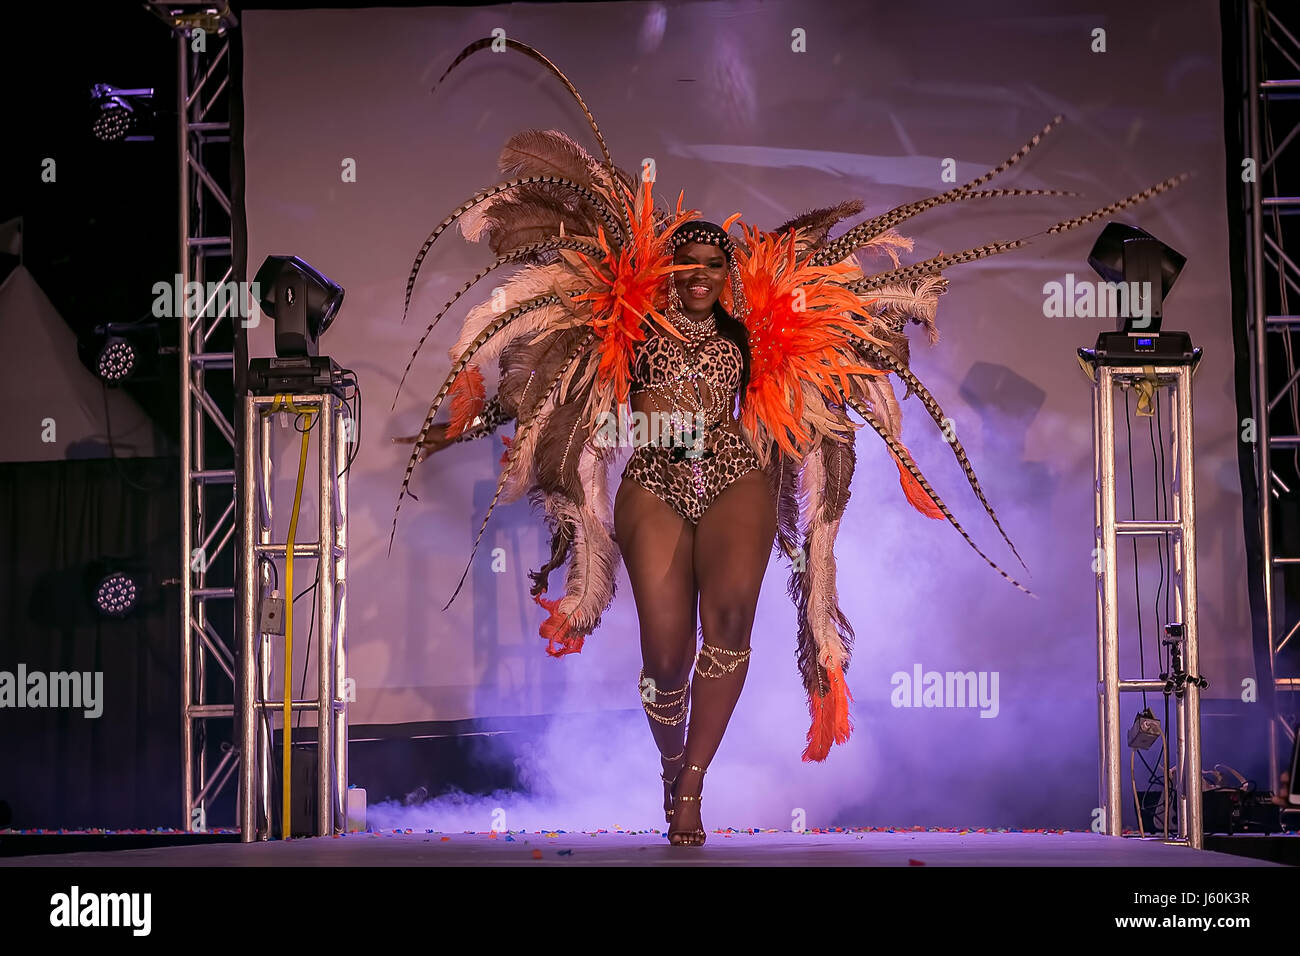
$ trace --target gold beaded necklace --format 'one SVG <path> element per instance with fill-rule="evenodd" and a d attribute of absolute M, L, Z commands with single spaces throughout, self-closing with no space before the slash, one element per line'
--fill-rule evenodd
<path fill-rule="evenodd" d="M 676 288 L 671 287 L 668 320 L 687 338 L 682 347 L 683 359 L 676 376 L 658 387 L 667 393 L 672 405 L 669 415 L 670 425 L 675 436 L 684 434 L 694 449 L 698 451 L 703 449 L 704 431 L 699 425 L 710 426 L 720 419 L 725 408 L 726 397 L 709 382 L 707 399 L 700 394 L 696 382 L 704 376 L 698 365 L 700 349 L 719 335 L 716 318 L 712 311 L 705 320 L 692 320 L 682 312 Z"/>

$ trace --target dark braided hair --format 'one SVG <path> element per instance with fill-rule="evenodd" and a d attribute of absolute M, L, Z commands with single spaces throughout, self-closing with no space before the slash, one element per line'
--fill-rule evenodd
<path fill-rule="evenodd" d="M 703 220 L 693 220 L 680 225 L 670 239 L 674 253 L 680 246 L 690 243 L 698 243 L 718 246 L 725 253 L 730 271 L 735 268 L 734 242 L 719 225 Z M 751 369 L 751 359 L 746 326 L 723 307 L 720 299 L 713 304 L 713 312 L 720 334 L 737 345 L 742 354 L 742 370 L 739 394 L 742 408 L 746 397 Z"/>

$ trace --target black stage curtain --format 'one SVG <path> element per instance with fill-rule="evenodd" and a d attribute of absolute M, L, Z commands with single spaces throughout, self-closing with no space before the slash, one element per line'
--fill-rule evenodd
<path fill-rule="evenodd" d="M 29 708 L 6 705 L 0 672 L 0 828 L 148 828 L 181 826 L 181 692 L 179 680 L 179 461 L 173 458 L 0 463 L 0 670 L 16 677 L 21 664 L 27 672 L 99 672 L 102 676 L 99 717 L 86 717 L 85 708 L 59 707 Z M 140 610 L 122 619 L 104 619 L 94 611 L 88 578 L 104 557 L 131 560 L 145 577 Z"/>

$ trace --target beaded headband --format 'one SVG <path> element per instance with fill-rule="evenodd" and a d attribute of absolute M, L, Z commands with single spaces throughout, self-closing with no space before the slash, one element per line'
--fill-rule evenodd
<path fill-rule="evenodd" d="M 681 246 L 690 243 L 697 243 L 715 245 L 722 249 L 730 261 L 734 256 L 734 242 L 720 227 L 714 224 L 705 222 L 688 223 L 673 233 L 669 241 L 674 251 Z"/>

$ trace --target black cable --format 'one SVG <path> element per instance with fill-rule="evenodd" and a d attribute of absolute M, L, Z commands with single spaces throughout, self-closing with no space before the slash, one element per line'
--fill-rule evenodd
<path fill-rule="evenodd" d="M 1135 535 L 1132 541 L 1134 568 L 1134 581 L 1140 667 L 1140 677 L 1145 680 L 1144 643 L 1142 624 L 1141 597 L 1139 582 L 1139 568 L 1137 539 Z M 1134 468 L 1130 418 L 1131 414 L 1129 404 L 1129 389 L 1124 389 L 1128 468 L 1130 489 L 1130 518 L 1136 521 L 1136 500 L 1134 480 Z M 1145 688 L 1142 693 L 1144 711 L 1148 707 Z"/>
<path fill-rule="evenodd" d="M 357 433 L 355 446 L 352 455 L 349 459 L 348 466 L 350 468 L 353 460 L 359 452 L 361 444 L 362 428 L 363 394 L 358 379 L 354 372 L 353 377 L 353 384 L 356 391 L 355 410 L 355 414 L 357 422 Z"/>
<path fill-rule="evenodd" d="M 1146 786 L 1149 790 L 1150 785 L 1155 781 L 1158 771 L 1148 764 L 1141 751 L 1137 751 L 1138 757 L 1142 762 L 1148 771 L 1149 775 Z M 1158 765 L 1163 755 L 1163 739 L 1161 747 L 1154 759 Z"/>
<path fill-rule="evenodd" d="M 105 416 L 105 423 L 111 459 L 119 476 L 123 482 L 136 490 L 148 493 L 154 493 L 161 490 L 167 483 L 161 482 L 155 486 L 146 486 L 138 484 L 128 477 L 116 452 L 112 433 L 108 399 L 107 400 L 108 389 L 107 384 L 101 379 L 101 391 Z"/>
<path fill-rule="evenodd" d="M 1143 787 L 1143 792 L 1149 795 L 1153 792 L 1152 788 L 1159 776 L 1159 772 L 1148 763 L 1140 751 L 1137 751 L 1138 757 L 1142 762 L 1148 773 L 1148 777 Z M 1155 762 L 1159 767 L 1164 751 L 1164 739 L 1162 736 L 1161 741 L 1161 749 L 1155 757 Z M 1153 809 L 1152 818 L 1153 830 L 1155 825 L 1155 813 Z M 1163 798 L 1163 783 L 1162 783 L 1159 792 Z"/>
<path fill-rule="evenodd" d="M 305 699 L 305 690 L 316 609 L 316 601 L 319 593 L 318 588 L 320 577 L 320 564 L 318 560 L 315 582 L 297 595 L 294 599 L 294 604 L 309 591 L 313 592 L 313 597 L 311 613 L 309 619 L 309 628 L 306 649 L 304 655 L 304 671 L 300 688 L 300 698 Z M 300 709 L 297 715 L 296 729 L 300 729 L 301 725 L 302 710 Z"/>
<path fill-rule="evenodd" d="M 301 434 L 314 430 L 318 423 L 320 415 L 310 412 L 296 412 L 293 421 L 293 426 L 295 430 Z M 305 429 L 300 426 L 301 418 L 311 415 L 311 424 Z"/>
<path fill-rule="evenodd" d="M 1155 419 L 1159 414 L 1159 391 L 1154 395 L 1155 413 L 1148 421 L 1149 439 L 1153 457 L 1153 474 L 1154 520 L 1167 520 L 1168 508 L 1164 507 L 1165 501 L 1164 488 L 1165 480 L 1163 450 L 1163 436 L 1157 444 L 1154 426 Z M 1169 535 L 1164 535 L 1165 543 L 1157 547 L 1157 556 L 1160 572 L 1154 605 L 1154 614 L 1156 618 L 1156 631 L 1158 638 L 1163 632 L 1163 624 L 1168 623 L 1167 616 L 1163 623 L 1160 619 L 1160 596 L 1168 587 L 1166 564 L 1166 547 L 1168 543 Z M 1166 650 L 1161 642 L 1160 659 L 1166 662 Z"/>
<path fill-rule="evenodd" d="M 355 390 L 355 396 L 350 400 L 345 398 L 345 403 L 349 401 L 354 403 L 349 406 L 350 416 L 356 423 L 356 433 L 353 443 L 354 447 L 350 450 L 347 462 L 339 477 L 348 472 L 360 449 L 362 424 L 362 393 L 356 373 L 350 369 L 342 369 L 342 372 L 351 377 L 344 380 L 344 385 L 349 385 Z"/>
<path fill-rule="evenodd" d="M 273 579 L 273 588 L 278 591 L 279 587 L 279 582 L 278 569 L 275 563 L 265 555 L 259 555 L 258 560 L 263 563 L 271 570 Z"/>
<path fill-rule="evenodd" d="M 1164 512 L 1164 519 L 1169 521 L 1171 513 L 1171 486 L 1165 470 L 1165 449 L 1163 427 L 1163 409 L 1157 395 L 1155 422 L 1160 452 L 1160 489 Z M 1166 534 L 1164 550 L 1165 564 L 1167 571 L 1164 585 L 1165 603 L 1165 622 L 1171 622 L 1171 595 L 1173 587 L 1174 567 L 1172 549 L 1173 545 L 1172 536 Z M 1165 672 L 1173 676 L 1173 648 L 1169 647 L 1167 655 Z M 1165 726 L 1169 729 L 1170 692 L 1165 692 Z M 1199 779 L 1193 785 L 1196 798 L 1200 799 L 1201 785 Z M 1173 804 L 1175 816 L 1177 811 L 1177 790 L 1175 786 Z M 1168 833 L 1169 820 L 1165 820 L 1165 833 Z M 1190 476 L 1181 476 L 1180 481 L 1190 480 Z M 1168 780 L 1164 786 L 1167 793 L 1170 788 Z M 1185 765 L 1179 768 L 1186 775 L 1187 769 Z M 1171 461 L 1170 471 L 1176 466 Z"/>
<path fill-rule="evenodd" d="M 344 398 L 344 403 L 354 402 L 348 405 L 350 417 L 356 421 L 356 433 L 354 447 L 349 454 L 347 463 L 344 468 L 339 474 L 340 477 L 349 471 L 354 460 L 359 452 L 362 426 L 361 415 L 361 403 L 362 397 L 360 385 L 355 373 L 349 369 L 342 370 L 352 376 L 342 384 L 351 386 L 355 391 L 355 395 L 352 399 Z M 295 414 L 292 427 L 299 433 L 308 433 L 316 428 L 320 415 L 314 413 L 300 412 Z M 312 414 L 312 423 L 306 428 L 301 427 L 301 419 L 308 414 Z"/>
<path fill-rule="evenodd" d="M 1172 491 L 1165 474 L 1165 448 L 1163 434 L 1163 411 L 1157 399 L 1156 410 L 1156 426 L 1160 450 L 1160 470 L 1161 492 L 1164 503 L 1165 520 L 1170 520 Z M 1171 613 L 1170 606 L 1174 565 L 1172 552 L 1173 542 L 1171 536 L 1165 535 L 1165 554 L 1168 577 L 1165 584 L 1165 612 L 1166 622 L 1170 620 Z M 1181 481 L 1190 480 L 1190 476 L 1181 476 Z M 1175 467 L 1173 462 L 1170 462 L 1170 471 Z"/>
<path fill-rule="evenodd" d="M 1166 733 L 1170 733 L 1169 715 L 1170 699 L 1170 694 L 1167 690 L 1164 696 L 1164 717 Z M 1163 791 L 1167 795 L 1169 791 L 1169 776 L 1166 769 L 1164 776 Z M 1177 793 L 1175 792 L 1172 804 L 1176 813 L 1177 807 Z M 1168 831 L 1168 820 L 1164 820 L 1164 830 L 1167 839 Z M 1168 759 L 1167 748 L 1164 752 L 1166 764 Z M 1199 799 L 1199 785 L 1196 792 Z M 1186 768 L 1182 767 L 1183 771 L 1186 772 Z"/>
<path fill-rule="evenodd" d="M 267 707 L 260 708 L 268 743 L 274 755 L 273 743 L 274 739 L 273 728 Z M 283 792 L 278 764 L 273 755 L 270 761 L 273 786 L 273 792 Z M 271 809 L 267 822 L 269 834 L 273 834 L 279 829 L 276 825 L 278 818 L 276 814 L 277 806 L 277 801 L 272 799 L 267 801 Z M 263 675 L 261 667 L 261 656 L 260 651 L 255 654 L 255 664 L 259 690 L 264 686 Z"/>
<path fill-rule="evenodd" d="M 1168 476 L 1166 472 L 1162 406 L 1158 389 L 1154 397 L 1154 414 L 1149 421 L 1149 437 L 1153 454 L 1153 474 L 1156 520 L 1170 521 L 1171 512 Z M 1158 634 L 1164 633 L 1164 625 L 1170 623 L 1170 604 L 1173 580 L 1172 536 L 1165 534 L 1163 545 L 1156 551 L 1160 568 L 1160 579 L 1156 594 L 1155 610 L 1158 619 L 1160 612 L 1160 594 L 1163 589 L 1165 601 L 1163 622 L 1158 621 Z M 1173 650 L 1161 639 L 1160 646 L 1163 673 L 1172 676 Z M 1164 725 L 1167 734 L 1172 732 L 1169 722 L 1170 692 L 1167 688 L 1164 693 Z M 1167 798 L 1169 787 L 1167 772 L 1162 770 L 1162 792 Z M 1162 808 L 1162 829 L 1168 835 L 1168 824 Z M 1161 756 L 1167 763 L 1167 754 L 1162 744 L 1161 755 L 1157 757 L 1157 763 L 1161 764 Z"/>

